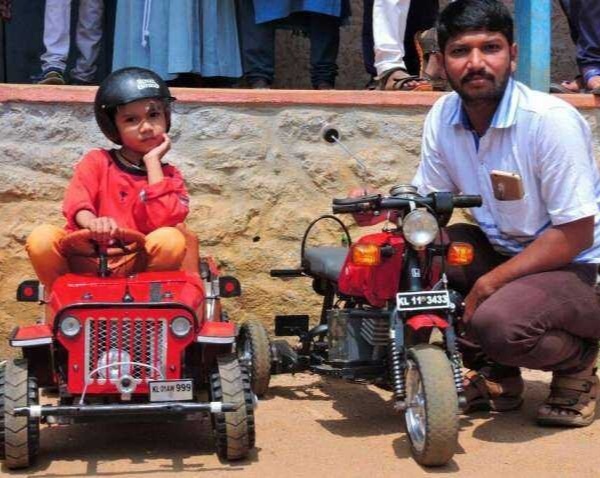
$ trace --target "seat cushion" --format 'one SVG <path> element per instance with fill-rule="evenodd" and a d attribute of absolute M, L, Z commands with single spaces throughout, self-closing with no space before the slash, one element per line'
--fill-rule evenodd
<path fill-rule="evenodd" d="M 311 275 L 322 277 L 337 282 L 339 275 L 350 249 L 342 247 L 328 247 L 322 247 L 306 248 L 304 256 L 305 267 L 307 267 Z"/>

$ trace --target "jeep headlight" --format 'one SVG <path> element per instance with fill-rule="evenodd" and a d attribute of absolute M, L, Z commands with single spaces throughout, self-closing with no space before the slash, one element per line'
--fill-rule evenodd
<path fill-rule="evenodd" d="M 435 240 L 439 230 L 438 224 L 436 218 L 430 213 L 421 209 L 415 209 L 405 216 L 403 223 L 403 230 L 405 238 L 414 246 L 418 248 L 426 246 Z"/>
<path fill-rule="evenodd" d="M 81 329 L 81 325 L 80 320 L 73 316 L 66 316 L 61 320 L 59 325 L 61 333 L 67 337 L 75 337 L 79 333 Z"/>
<path fill-rule="evenodd" d="M 180 337 L 184 337 L 189 334 L 192 328 L 191 322 L 188 318 L 181 316 L 174 318 L 171 324 L 171 330 L 175 336 Z"/>

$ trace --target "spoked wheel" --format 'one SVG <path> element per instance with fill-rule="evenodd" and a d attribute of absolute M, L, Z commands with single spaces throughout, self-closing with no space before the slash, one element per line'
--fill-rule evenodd
<path fill-rule="evenodd" d="M 239 334 L 237 340 L 237 353 L 240 363 L 246 367 L 248 371 L 253 392 L 260 397 L 264 395 L 268 390 L 271 374 L 271 360 L 270 343 L 267 332 L 263 324 L 255 320 L 248 320 L 241 324 Z"/>
<path fill-rule="evenodd" d="M 254 409 L 253 397 L 248 374 L 233 355 L 217 357 L 217 371 L 211 375 L 210 385 L 211 397 L 212 401 L 232 402 L 238 405 L 236 411 L 216 414 L 212 414 L 217 452 L 220 457 L 227 460 L 237 460 L 245 458 L 254 446 L 255 442 Z"/>
<path fill-rule="evenodd" d="M 408 363 L 406 374 L 407 400 L 407 408 L 405 412 L 405 421 L 413 455 L 416 461 L 423 466 L 438 466 L 446 464 L 453 456 L 457 448 L 458 432 L 458 398 L 450 363 L 444 352 L 438 347 L 431 345 L 418 345 L 408 351 Z"/>
<path fill-rule="evenodd" d="M 16 359 L 7 361 L 6 366 L 0 367 L 0 455 L 5 461 L 7 468 L 11 469 L 26 468 L 32 464 L 39 450 L 39 418 L 35 418 L 23 416 L 15 416 L 13 410 L 17 407 L 37 405 L 39 400 L 37 382 L 35 378 L 29 377 L 26 359 Z"/>

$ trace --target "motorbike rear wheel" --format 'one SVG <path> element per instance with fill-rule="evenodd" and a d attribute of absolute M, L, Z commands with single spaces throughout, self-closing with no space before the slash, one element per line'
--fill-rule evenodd
<path fill-rule="evenodd" d="M 261 397 L 268 391 L 271 374 L 271 358 L 270 343 L 267 331 L 262 323 L 256 320 L 252 319 L 246 321 L 241 324 L 236 346 L 237 350 L 238 358 L 241 364 L 246 366 L 251 380 L 252 389 L 257 396 Z"/>
<path fill-rule="evenodd" d="M 443 350 L 436 346 L 427 344 L 422 344 L 409 349 L 406 373 L 406 385 L 407 389 L 405 417 L 406 428 L 410 443 L 413 456 L 418 463 L 424 466 L 440 466 L 446 464 L 452 457 L 456 450 L 458 442 L 458 429 L 459 411 L 458 398 L 450 362 Z"/>

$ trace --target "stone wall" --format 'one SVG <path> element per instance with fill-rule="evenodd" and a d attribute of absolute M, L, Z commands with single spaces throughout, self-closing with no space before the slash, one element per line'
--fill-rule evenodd
<path fill-rule="evenodd" d="M 353 108 L 264 106 L 250 107 L 208 106 L 181 103 L 175 105 L 172 135 L 174 144 L 167 158 L 184 172 L 192 199 L 192 209 L 188 223 L 200 235 L 202 252 L 216 256 L 223 269 L 241 279 L 244 292 L 242 298 L 227 300 L 226 307 L 235 320 L 254 315 L 271 326 L 274 313 L 308 313 L 318 317 L 318 303 L 306 278 L 286 282 L 268 277 L 270 268 L 296 267 L 299 263 L 300 239 L 308 223 L 317 216 L 329 212 L 331 197 L 340 197 L 362 181 L 383 190 L 395 183 L 409 181 L 417 165 L 425 107 Z M 6 338 L 15 323 L 33 323 L 39 313 L 37 305 L 14 302 L 16 286 L 22 280 L 34 277 L 24 250 L 25 239 L 34 226 L 41 223 L 63 224 L 60 209 L 62 196 L 72 172 L 73 165 L 90 147 L 110 147 L 94 123 L 91 104 L 45 104 L 0 102 L 0 169 L 0 359 L 6 352 Z M 362 179 L 356 164 L 338 147 L 321 142 L 317 136 L 324 120 L 340 127 L 348 147 L 364 160 L 369 169 L 368 177 Z M 336 228 L 322 227 L 316 234 L 316 240 L 337 244 L 342 236 Z M 597 152 L 600 147 L 599 110 L 587 110 L 585 114 L 593 129 Z"/>
<path fill-rule="evenodd" d="M 363 0 L 351 0 L 352 14 L 349 25 L 342 28 L 341 33 L 340 50 L 338 59 L 339 75 L 336 87 L 340 89 L 362 89 L 370 78 L 365 71 L 363 64 L 361 41 L 363 6 Z M 305 89 L 311 88 L 308 69 L 310 43 L 307 38 L 292 35 L 290 31 L 277 31 L 277 37 L 275 87 L 280 88 Z M 551 73 L 553 81 L 559 81 L 572 78 L 576 75 L 575 51 L 569 35 L 567 22 L 557 0 L 553 0 L 552 37 L 552 69 Z M 509 0 L 507 4 L 512 10 L 514 1 Z M 444 5 L 448 2 L 442 0 L 440 4 Z"/>

